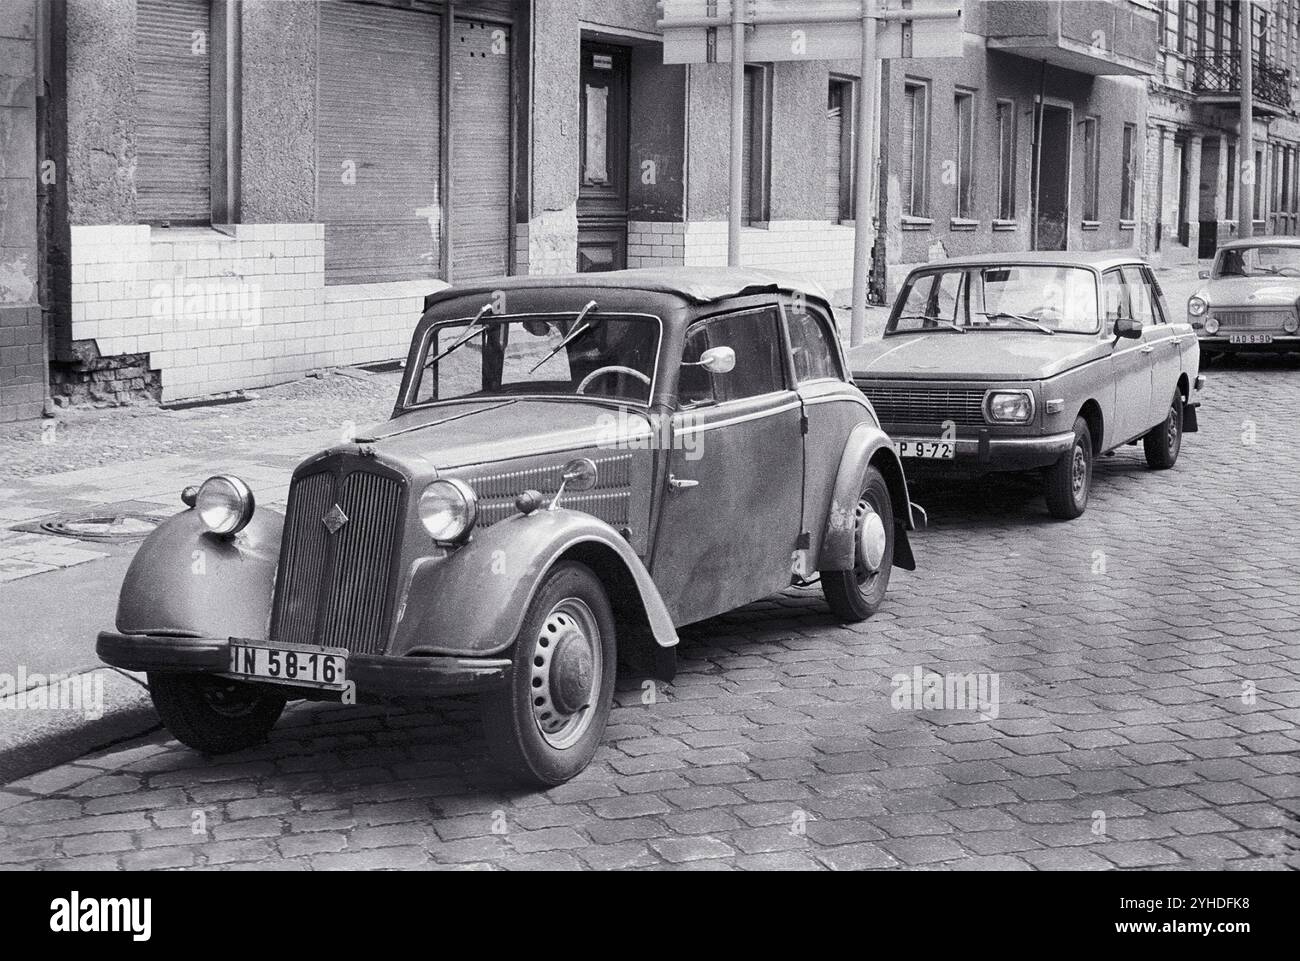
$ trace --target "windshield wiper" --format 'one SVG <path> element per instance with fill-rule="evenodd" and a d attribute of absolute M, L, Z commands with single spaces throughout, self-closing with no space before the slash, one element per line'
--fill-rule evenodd
<path fill-rule="evenodd" d="M 584 318 L 598 307 L 594 300 L 587 303 L 578 314 L 573 327 L 568 335 L 551 351 L 529 370 L 530 375 L 553 357 L 562 349 L 587 332 L 594 328 L 595 324 L 591 322 L 584 323 Z"/>
<path fill-rule="evenodd" d="M 901 315 L 894 321 L 916 320 L 935 325 L 940 325 L 945 329 L 949 329 L 964 334 L 968 333 L 965 328 L 952 322 L 938 318 L 924 315 Z M 896 327 L 893 331 L 897 332 Z"/>
<path fill-rule="evenodd" d="M 983 316 L 987 316 L 990 320 L 1003 318 L 1012 319 L 1030 325 L 1042 332 L 1050 335 L 1054 335 L 1056 331 L 1033 319 L 1028 316 L 1000 311 L 993 312 L 978 312 Z"/>
<path fill-rule="evenodd" d="M 465 333 L 450 346 L 425 363 L 424 368 L 431 367 L 440 361 L 472 339 L 486 330 L 487 326 L 480 321 L 485 314 L 493 312 L 493 305 L 489 303 L 479 310 L 469 328 Z"/>

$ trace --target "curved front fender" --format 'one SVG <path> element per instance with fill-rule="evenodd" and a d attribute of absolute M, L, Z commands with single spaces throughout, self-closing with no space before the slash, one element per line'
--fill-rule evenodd
<path fill-rule="evenodd" d="M 916 568 L 906 531 L 916 528 L 902 466 L 889 437 L 878 426 L 863 421 L 853 429 L 846 443 L 836 477 L 834 492 L 825 526 L 818 563 L 819 570 L 830 571 L 852 570 L 854 562 L 854 514 L 867 468 L 874 463 L 880 470 L 889 488 L 896 524 L 895 565 L 908 570 Z"/>
<path fill-rule="evenodd" d="M 248 526 L 231 540 L 217 537 L 207 531 L 192 508 L 163 521 L 142 543 L 128 569 L 120 593 L 116 624 L 119 631 L 129 634 L 174 634 L 224 638 L 229 637 L 266 638 L 284 516 L 259 508 Z"/>
<path fill-rule="evenodd" d="M 496 655 L 513 645 L 531 601 L 547 572 L 559 561 L 571 558 L 588 564 L 605 585 L 616 614 L 621 620 L 641 621 L 661 648 L 678 643 L 672 620 L 646 568 L 627 542 L 611 526 L 583 512 L 560 509 L 515 515 L 475 533 L 470 543 L 445 556 L 424 558 L 415 563 L 406 594 L 400 603 L 391 654 Z"/>

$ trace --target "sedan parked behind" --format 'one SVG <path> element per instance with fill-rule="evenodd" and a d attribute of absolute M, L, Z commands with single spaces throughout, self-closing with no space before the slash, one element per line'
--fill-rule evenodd
<path fill-rule="evenodd" d="M 1300 351 L 1300 237 L 1270 237 L 1259 239 L 1244 239 L 1226 243 L 1218 250 L 1211 269 L 1200 273 L 1202 284 L 1188 300 L 1187 313 L 1204 353 L 1227 354 L 1243 350 Z"/>

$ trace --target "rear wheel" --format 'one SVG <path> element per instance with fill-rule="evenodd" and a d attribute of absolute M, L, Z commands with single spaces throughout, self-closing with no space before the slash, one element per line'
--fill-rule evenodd
<path fill-rule="evenodd" d="M 1183 399 L 1181 393 L 1176 390 L 1172 404 L 1161 424 L 1149 431 L 1143 438 L 1144 452 L 1148 466 L 1153 469 L 1168 469 L 1174 466 L 1180 453 L 1183 430 Z"/>
<path fill-rule="evenodd" d="M 1076 419 L 1074 426 L 1074 440 L 1070 449 L 1047 471 L 1045 489 L 1048 510 L 1053 517 L 1065 520 L 1077 518 L 1086 510 L 1090 490 L 1093 460 L 1093 451 L 1091 433 L 1086 421 L 1081 417 Z"/>
<path fill-rule="evenodd" d="M 895 533 L 893 508 L 886 481 L 876 467 L 868 467 L 854 513 L 854 568 L 848 571 L 824 571 L 819 575 L 824 596 L 836 617 L 845 622 L 860 622 L 872 614 L 883 604 L 893 564 Z"/>
<path fill-rule="evenodd" d="M 224 754 L 256 745 L 264 741 L 283 711 L 286 701 L 284 694 L 266 686 L 199 674 L 173 673 L 149 673 L 149 687 L 152 700 L 166 728 L 179 741 L 189 747 L 207 754 Z"/>
<path fill-rule="evenodd" d="M 553 786 L 571 779 L 588 765 L 604 735 L 615 684 L 617 652 L 614 617 L 602 583 L 586 565 L 563 561 L 548 574 L 529 607 L 515 642 L 513 673 L 508 686 L 481 699 L 486 738 L 498 763 L 520 781 L 541 786 Z"/>

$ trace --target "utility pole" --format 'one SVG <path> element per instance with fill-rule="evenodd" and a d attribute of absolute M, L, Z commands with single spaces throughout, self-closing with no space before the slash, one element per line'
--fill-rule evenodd
<path fill-rule="evenodd" d="M 878 72 L 876 0 L 861 0 L 861 59 L 857 117 L 857 147 L 855 161 L 854 250 L 850 344 L 856 346 L 864 341 L 866 326 L 866 305 L 872 243 L 873 212 L 871 208 L 872 182 L 876 167 L 876 106 L 875 102 Z"/>
<path fill-rule="evenodd" d="M 1238 238 L 1248 238 L 1253 235 L 1255 184 L 1256 175 L 1253 131 L 1253 13 L 1251 0 L 1241 0 L 1238 11 L 1240 93 L 1238 170 L 1231 173 L 1239 182 L 1238 199 Z M 1248 171 L 1250 176 L 1246 178 L 1240 177 L 1241 171 Z"/>

